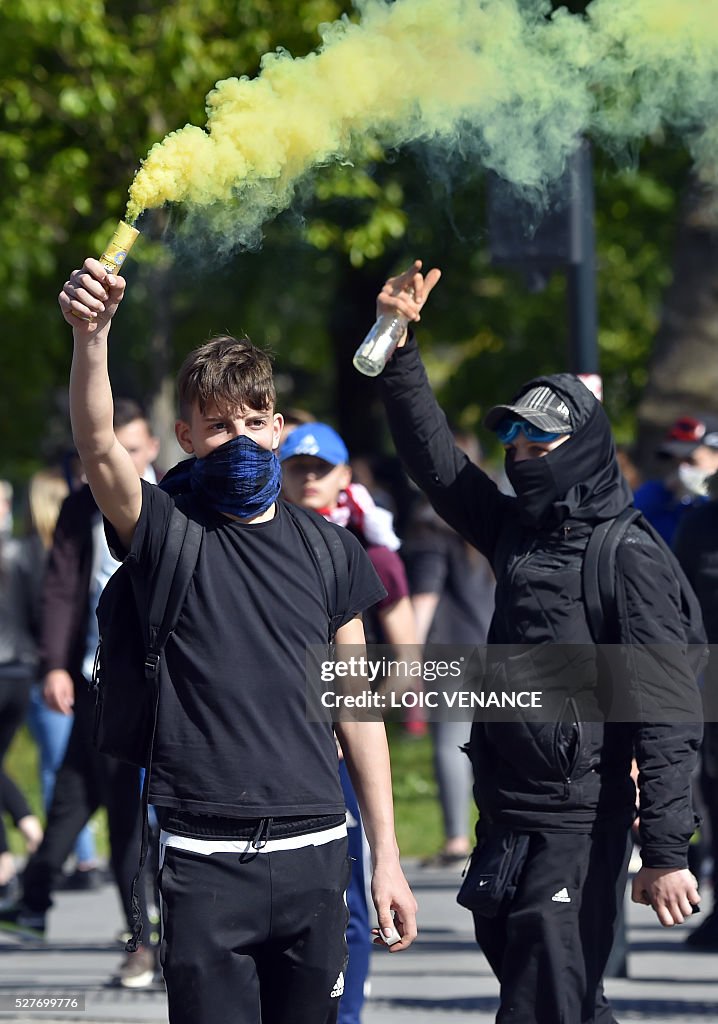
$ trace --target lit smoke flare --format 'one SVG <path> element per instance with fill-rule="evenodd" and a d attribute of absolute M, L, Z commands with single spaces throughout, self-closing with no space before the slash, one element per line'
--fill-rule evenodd
<path fill-rule="evenodd" d="M 130 189 L 127 219 L 132 223 L 142 211 L 168 202 L 188 204 L 189 215 L 200 213 L 227 251 L 255 240 L 263 222 L 290 204 L 297 182 L 314 167 L 353 157 L 357 142 L 372 139 L 389 148 L 419 141 L 441 146 L 450 160 L 452 152 L 473 153 L 482 164 L 537 198 L 560 175 L 580 136 L 588 134 L 607 148 L 619 151 L 663 127 L 679 131 L 692 151 L 700 175 L 718 185 L 718 0 L 592 0 L 586 18 L 561 10 L 549 17 L 551 5 L 539 0 L 359 0 L 360 24 L 343 20 L 324 27 L 322 48 L 305 58 L 294 58 L 286 52 L 266 54 L 258 77 L 221 80 L 207 98 L 207 129 L 187 125 L 151 148 Z"/>

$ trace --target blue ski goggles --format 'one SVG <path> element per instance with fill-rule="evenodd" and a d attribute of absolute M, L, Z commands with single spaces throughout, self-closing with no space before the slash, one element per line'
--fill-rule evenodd
<path fill-rule="evenodd" d="M 495 432 L 502 444 L 508 444 L 515 440 L 519 433 L 523 432 L 527 439 L 531 441 L 547 443 L 552 442 L 563 436 L 567 432 L 549 432 L 541 429 L 524 419 L 520 418 L 513 419 L 505 416 L 495 428 Z"/>

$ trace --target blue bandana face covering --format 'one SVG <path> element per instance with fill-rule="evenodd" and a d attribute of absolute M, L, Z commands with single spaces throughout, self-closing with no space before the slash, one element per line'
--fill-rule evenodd
<path fill-rule="evenodd" d="M 191 490 L 215 510 L 245 519 L 256 517 L 266 511 L 278 498 L 281 485 L 281 469 L 279 461 L 275 453 L 262 447 L 249 437 L 241 435 L 226 442 L 205 456 L 192 462 L 190 470 L 190 480 Z"/>

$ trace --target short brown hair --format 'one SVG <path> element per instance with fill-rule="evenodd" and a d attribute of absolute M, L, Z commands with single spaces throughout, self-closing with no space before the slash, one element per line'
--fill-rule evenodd
<path fill-rule="evenodd" d="M 214 404 L 221 413 L 228 413 L 247 408 L 262 410 L 274 409 L 276 394 L 273 380 L 271 358 L 267 353 L 253 345 L 246 337 L 240 339 L 230 336 L 219 336 L 211 339 L 190 353 L 182 364 L 177 378 L 180 415 L 186 422 L 190 417 L 193 404 L 197 402 L 200 412 L 204 413 L 209 405 Z"/>
<path fill-rule="evenodd" d="M 121 398 L 114 398 L 113 407 L 113 427 L 116 432 L 129 424 L 139 420 L 143 420 L 147 423 L 147 417 L 142 407 L 139 403 L 132 399 L 120 397 Z"/>

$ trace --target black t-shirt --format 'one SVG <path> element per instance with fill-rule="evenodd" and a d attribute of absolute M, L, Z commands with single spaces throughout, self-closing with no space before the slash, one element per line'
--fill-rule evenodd
<path fill-rule="evenodd" d="M 325 594 L 320 574 L 293 519 L 279 503 L 273 520 L 251 525 L 238 523 L 193 500 L 183 510 L 205 528 L 199 558 L 177 626 L 166 647 L 162 671 L 158 724 L 153 754 L 150 801 L 160 806 L 213 815 L 240 817 L 319 815 L 343 812 L 344 803 L 338 779 L 336 748 L 330 724 L 306 721 L 306 646 L 327 643 L 328 619 Z M 142 482 L 142 510 L 127 560 L 144 581 L 152 579 L 171 516 L 173 499 L 159 488 Z M 385 592 L 360 544 L 349 532 L 337 527 L 349 561 L 349 599 L 340 624 L 345 623 L 383 597 Z M 111 546 L 118 548 L 112 527 L 107 528 Z"/>

